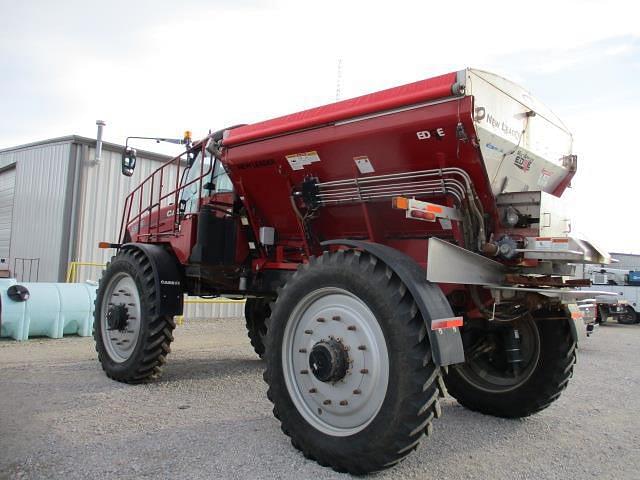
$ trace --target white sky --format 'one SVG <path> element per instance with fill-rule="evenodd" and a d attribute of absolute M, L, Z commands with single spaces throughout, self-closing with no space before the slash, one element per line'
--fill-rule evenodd
<path fill-rule="evenodd" d="M 106 119 L 105 140 L 123 144 L 126 135 L 180 136 L 185 129 L 192 129 L 196 137 L 232 124 L 248 123 L 335 101 L 337 60 L 343 59 L 342 99 L 470 66 L 491 70 L 523 85 L 559 115 L 574 133 L 574 151 L 579 157 L 579 170 L 570 196 L 574 210 L 574 227 L 610 250 L 640 252 L 640 220 L 637 206 L 640 189 L 637 120 L 640 110 L 640 1 L 518 1 L 394 2 L 250 0 L 204 1 L 110 1 L 74 0 L 60 1 L 0 0 L 0 148 L 72 133 L 95 137 L 95 119 Z M 140 144 L 141 148 L 154 149 L 154 144 Z"/>

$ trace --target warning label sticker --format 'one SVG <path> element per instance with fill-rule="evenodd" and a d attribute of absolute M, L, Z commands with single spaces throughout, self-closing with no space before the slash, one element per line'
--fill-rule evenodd
<path fill-rule="evenodd" d="M 552 238 L 538 237 L 535 240 L 535 249 L 538 250 L 552 250 Z"/>
<path fill-rule="evenodd" d="M 563 237 L 559 238 L 541 237 L 537 237 L 535 240 L 535 250 L 547 250 L 551 251 L 568 250 L 569 248 L 569 239 Z"/>
<path fill-rule="evenodd" d="M 357 167 L 362 174 L 372 173 L 376 172 L 375 171 L 372 164 L 367 156 L 358 156 L 353 158 Z"/>
<path fill-rule="evenodd" d="M 567 238 L 554 238 L 552 241 L 552 246 L 553 250 L 568 250 L 569 248 L 569 239 Z"/>
<path fill-rule="evenodd" d="M 321 161 L 316 151 L 311 151 L 310 152 L 298 153 L 285 156 L 293 171 L 294 170 L 302 170 L 307 165 Z"/>

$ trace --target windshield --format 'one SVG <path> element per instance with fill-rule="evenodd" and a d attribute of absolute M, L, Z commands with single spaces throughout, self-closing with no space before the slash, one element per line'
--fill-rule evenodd
<path fill-rule="evenodd" d="M 204 158 L 204 166 L 202 166 L 202 152 L 198 152 L 193 162 L 192 166 L 188 169 L 183 185 L 187 185 L 182 191 L 181 196 L 181 200 L 185 202 L 185 213 L 195 213 L 198 208 L 198 195 L 201 182 L 196 180 L 200 177 L 201 172 L 206 174 L 211 168 L 212 162 L 215 162 L 213 171 L 202 179 L 202 197 L 210 196 L 215 193 L 233 192 L 233 186 L 223 165 L 220 161 L 207 152 Z"/>

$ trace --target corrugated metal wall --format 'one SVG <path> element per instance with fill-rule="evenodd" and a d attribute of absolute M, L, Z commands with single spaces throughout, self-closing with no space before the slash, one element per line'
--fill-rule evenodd
<path fill-rule="evenodd" d="M 13 271 L 15 257 L 40 259 L 38 281 L 64 281 L 69 260 L 102 264 L 108 261 L 114 251 L 97 249 L 99 241 L 117 241 L 126 195 L 166 160 L 163 156 L 147 157 L 140 153 L 134 175 L 130 177 L 122 176 L 120 169 L 121 152 L 113 145 L 105 145 L 101 161 L 96 164 L 93 141 L 79 137 L 66 137 L 52 143 L 33 144 L 0 152 L 0 169 L 16 163 L 15 187 L 10 254 L 10 266 Z M 184 319 L 242 317 L 244 310 L 244 302 L 194 303 L 188 301 L 185 307 Z M 102 267 L 80 266 L 77 271 L 76 281 L 97 280 L 101 275 Z M 172 170 L 165 175 L 164 181 L 167 186 L 175 184 L 176 172 Z"/>
<path fill-rule="evenodd" d="M 70 142 L 64 142 L 36 146 L 20 150 L 2 152 L 2 157 L 12 157 L 16 162 L 16 173 L 10 253 L 10 266 L 15 276 L 20 277 L 20 264 L 16 272 L 14 268 L 16 258 L 40 258 L 38 276 L 38 281 L 59 281 L 63 275 L 66 265 L 59 253 L 67 248 L 69 232 L 65 228 L 65 217 L 68 209 L 67 196 L 70 187 L 69 176 L 73 173 L 69 170 Z"/>
<path fill-rule="evenodd" d="M 611 253 L 612 257 L 620 261 L 619 262 L 611 265 L 611 268 L 620 269 L 636 270 L 640 270 L 640 255 L 636 254 Z"/>
<path fill-rule="evenodd" d="M 15 178 L 16 168 L 10 168 L 0 172 L 0 258 L 5 259 L 8 263 L 9 257 L 12 222 L 13 204 L 15 185 Z"/>
<path fill-rule="evenodd" d="M 82 145 L 81 159 L 82 163 L 76 214 L 77 221 L 73 260 L 85 262 L 107 263 L 114 250 L 97 249 L 99 241 L 117 241 L 126 196 L 156 169 L 164 162 L 143 157 L 138 157 L 134 176 L 128 177 L 121 174 L 121 153 L 107 150 L 103 150 L 101 162 L 97 164 L 90 159 L 95 158 L 95 148 Z M 79 267 L 78 280 L 97 279 L 100 275 L 100 269 L 92 267 Z M 168 174 L 167 182 L 175 182 L 175 175 Z"/>
<path fill-rule="evenodd" d="M 227 302 L 223 301 L 219 302 L 195 303 L 190 302 L 199 300 L 196 298 L 187 297 L 183 316 L 186 320 L 193 319 L 227 318 L 244 317 L 244 302 Z"/>

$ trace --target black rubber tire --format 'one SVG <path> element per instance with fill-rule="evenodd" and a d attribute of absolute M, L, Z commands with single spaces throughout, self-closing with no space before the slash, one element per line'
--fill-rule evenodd
<path fill-rule="evenodd" d="M 247 298 L 245 305 L 245 315 L 247 334 L 250 340 L 252 346 L 257 355 L 262 359 L 265 352 L 265 347 L 264 342 L 267 331 L 266 320 L 271 314 L 270 305 L 268 300 L 263 298 Z"/>
<path fill-rule="evenodd" d="M 448 392 L 463 406 L 471 410 L 494 416 L 508 418 L 519 418 L 529 416 L 546 408 L 559 397 L 571 378 L 576 360 L 576 343 L 572 336 L 569 321 L 555 320 L 537 320 L 535 324 L 540 335 L 540 356 L 534 371 L 524 383 L 511 391 L 498 393 L 482 390 L 467 381 L 459 372 L 460 366 L 449 367 L 445 382 Z"/>
<path fill-rule="evenodd" d="M 157 315 L 155 303 L 157 294 L 151 263 L 145 254 L 139 250 L 131 249 L 124 249 L 112 258 L 100 280 L 95 302 L 94 323 L 94 333 L 95 347 L 98 354 L 98 359 L 107 376 L 117 381 L 125 383 L 142 383 L 158 376 L 170 350 L 170 344 L 173 340 L 172 332 L 176 326 L 173 317 Z M 133 278 L 140 294 L 141 308 L 141 329 L 136 344 L 131 355 L 125 362 L 119 363 L 111 359 L 103 343 L 100 318 L 100 312 L 104 291 L 113 275 L 119 272 L 126 272 Z"/>
<path fill-rule="evenodd" d="M 388 266 L 369 254 L 351 250 L 346 250 L 311 258 L 308 264 L 302 265 L 279 292 L 278 298 L 272 306 L 272 314 L 268 321 L 265 380 L 268 384 L 268 397 L 274 404 L 273 414 L 281 421 L 282 431 L 291 438 L 292 445 L 303 452 L 304 456 L 339 472 L 363 474 L 388 468 L 402 460 L 417 447 L 424 433 L 430 433 L 432 420 L 440 415 L 439 397 L 444 394 L 440 368 L 434 364 L 424 322 L 409 291 Z M 282 350 L 283 334 L 291 312 L 303 297 L 314 290 L 330 286 L 337 287 L 348 291 L 364 301 L 375 315 L 385 336 L 389 357 L 389 381 L 386 395 L 379 412 L 366 428 L 350 436 L 331 436 L 316 429 L 301 416 L 291 399 L 285 383 L 282 365 Z"/>
<path fill-rule="evenodd" d="M 599 306 L 598 307 L 598 311 L 597 322 L 601 325 L 605 324 L 607 322 L 608 312 L 609 314 L 609 309 L 601 305 Z"/>
<path fill-rule="evenodd" d="M 626 307 L 626 312 L 623 314 L 617 315 L 617 320 L 619 324 L 629 325 L 638 323 L 637 315 L 635 311 L 632 306 L 628 305 Z"/>

